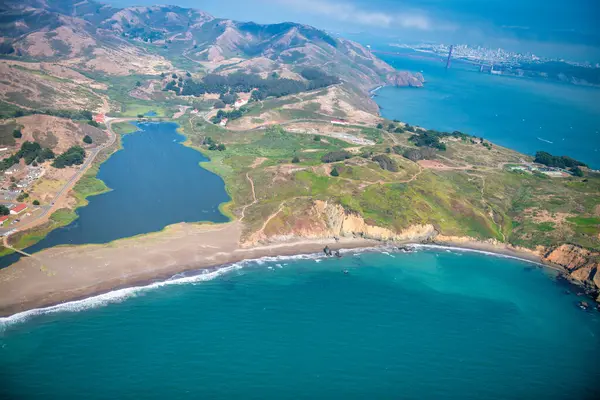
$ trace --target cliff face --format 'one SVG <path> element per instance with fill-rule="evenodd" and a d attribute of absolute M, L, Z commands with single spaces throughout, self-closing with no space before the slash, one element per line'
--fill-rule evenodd
<path fill-rule="evenodd" d="M 254 234 L 246 241 L 245 246 L 261 243 L 270 243 L 287 241 L 293 239 L 311 239 L 341 237 L 359 237 L 382 241 L 414 241 L 425 240 L 435 236 L 437 232 L 432 225 L 416 225 L 398 232 L 386 228 L 367 224 L 360 215 L 348 212 L 341 205 L 318 200 L 313 202 L 310 208 L 303 210 L 297 217 L 292 216 L 283 223 L 271 222 L 261 231 Z"/>
<path fill-rule="evenodd" d="M 569 277 L 576 282 L 581 284 L 595 293 L 600 293 L 600 253 L 596 253 L 578 246 L 569 244 L 565 244 L 554 248 L 547 252 L 543 257 L 544 261 L 550 262 L 564 267 Z M 600 300 L 600 295 L 597 299 Z"/>
<path fill-rule="evenodd" d="M 396 72 L 388 74 L 387 79 L 387 83 L 391 85 L 406 87 L 423 87 L 424 79 L 423 75 L 420 73 L 412 73 L 404 71 L 396 71 Z"/>

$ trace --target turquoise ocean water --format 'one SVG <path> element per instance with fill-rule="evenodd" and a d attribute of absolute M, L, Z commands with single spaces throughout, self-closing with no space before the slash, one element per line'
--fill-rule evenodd
<path fill-rule="evenodd" d="M 384 54 L 380 57 L 396 68 L 423 73 L 426 80 L 424 88 L 405 88 L 385 87 L 378 91 L 375 100 L 382 108 L 381 112 L 384 117 L 403 121 L 426 128 L 449 131 L 458 130 L 487 139 L 497 144 L 531 155 L 540 150 L 559 155 L 567 155 L 585 162 L 595 168 L 600 168 L 600 88 L 580 86 L 537 79 L 531 79 L 492 75 L 478 72 L 478 66 L 453 61 L 450 69 L 445 70 L 445 60 L 412 51 L 402 50 L 402 56 Z M 387 50 L 399 51 L 396 47 Z"/>
<path fill-rule="evenodd" d="M 248 262 L 192 277 L 182 277 L 146 289 L 128 290 L 58 308 L 55 312 L 3 320 L 0 330 L 0 397 L 11 399 L 109 399 L 218 398 L 279 399 L 283 398 L 470 399 L 594 399 L 599 395 L 600 313 L 576 308 L 577 297 L 549 271 L 521 261 L 460 251 L 421 249 L 414 253 L 346 252 L 342 259 L 284 258 Z"/>

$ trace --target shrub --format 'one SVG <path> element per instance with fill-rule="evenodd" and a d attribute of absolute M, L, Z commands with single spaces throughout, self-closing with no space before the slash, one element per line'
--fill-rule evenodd
<path fill-rule="evenodd" d="M 299 157 L 297 156 L 295 156 L 293 157 L 291 162 L 294 163 L 299 163 L 300 161 Z"/>
<path fill-rule="evenodd" d="M 376 162 L 377 162 L 382 169 L 387 170 L 392 172 L 396 172 L 398 171 L 398 167 L 395 162 L 395 161 L 390 158 L 389 156 L 383 154 L 375 156 L 371 159 Z"/>
<path fill-rule="evenodd" d="M 36 206 L 39 206 L 40 204 L 41 203 L 37 200 L 34 200 L 32 204 Z"/>
<path fill-rule="evenodd" d="M 92 138 L 88 135 L 85 135 L 83 139 L 83 142 L 87 144 L 92 144 L 93 142 Z"/>
<path fill-rule="evenodd" d="M 338 177 L 339 176 L 339 172 L 337 168 L 338 167 L 335 167 L 331 170 L 330 175 L 334 177 Z"/>
<path fill-rule="evenodd" d="M 348 151 L 342 150 L 340 151 L 334 151 L 326 154 L 321 158 L 322 162 L 328 163 L 340 161 L 351 158 L 352 156 Z"/>

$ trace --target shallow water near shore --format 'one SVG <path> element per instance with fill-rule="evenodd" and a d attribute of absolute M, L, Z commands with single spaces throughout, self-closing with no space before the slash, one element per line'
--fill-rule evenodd
<path fill-rule="evenodd" d="M 345 251 L 343 259 L 301 256 L 264 259 L 235 265 L 194 277 L 179 276 L 177 284 L 162 285 L 159 290 L 139 290 L 78 312 L 53 312 L 6 324 L 0 330 L 0 397 L 7 398 L 225 398 L 436 398 L 440 399 L 569 398 L 593 398 L 598 395 L 597 355 L 600 351 L 600 312 L 580 310 L 575 304 L 584 299 L 566 291 L 573 289 L 555 279 L 555 273 L 530 263 L 464 251 L 422 248 L 415 253 Z"/>
<path fill-rule="evenodd" d="M 209 160 L 199 152 L 181 144 L 186 138 L 177 132 L 177 123 L 137 123 L 138 131 L 122 137 L 123 148 L 115 153 L 101 165 L 97 177 L 104 182 L 111 190 L 100 195 L 88 197 L 89 204 L 76 210 L 78 218 L 70 224 L 49 233 L 44 239 L 24 250 L 31 254 L 56 245 L 72 244 L 105 243 L 122 238 L 161 230 L 168 225 L 180 222 L 208 221 L 213 222 L 225 222 L 229 219 L 219 211 L 219 204 L 229 200 L 221 177 L 201 167 L 198 163 Z M 17 261 L 21 255 L 11 254 L 0 259 L 0 267 L 5 267 Z"/>

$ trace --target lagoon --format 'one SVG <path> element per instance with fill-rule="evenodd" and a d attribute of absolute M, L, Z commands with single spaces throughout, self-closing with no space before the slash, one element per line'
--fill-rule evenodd
<path fill-rule="evenodd" d="M 122 137 L 123 149 L 118 151 L 100 166 L 98 176 L 111 190 L 102 194 L 88 198 L 89 204 L 76 210 L 78 218 L 70 224 L 52 231 L 42 241 L 24 250 L 31 253 L 59 245 L 72 244 L 105 243 L 118 239 L 161 230 L 168 225 L 181 222 L 209 221 L 218 223 L 229 221 L 220 211 L 218 206 L 230 199 L 224 188 L 224 181 L 217 175 L 201 167 L 200 163 L 209 160 L 199 152 L 183 145 L 185 137 L 177 132 L 177 123 L 136 123 L 139 130 Z M 0 266 L 4 267 L 16 261 L 20 256 L 13 254 L 0 258 Z"/>

